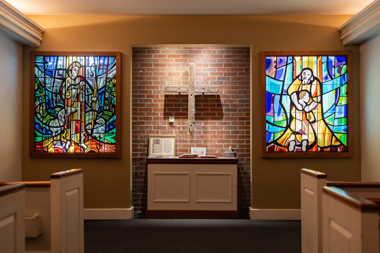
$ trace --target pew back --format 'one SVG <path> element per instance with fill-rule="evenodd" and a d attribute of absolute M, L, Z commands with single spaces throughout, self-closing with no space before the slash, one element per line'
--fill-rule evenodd
<path fill-rule="evenodd" d="M 25 201 L 25 192 L 23 184 L 16 184 L 14 185 L 6 185 L 0 187 L 0 252 L 22 253 L 25 252 L 25 236 L 24 223 Z"/>
<path fill-rule="evenodd" d="M 81 169 L 74 169 L 66 171 L 55 173 L 51 175 L 51 203 L 56 203 L 51 205 L 51 215 L 55 218 L 51 220 L 52 224 L 52 253 L 84 253 L 84 231 L 83 208 L 83 174 Z"/>
<path fill-rule="evenodd" d="M 51 220 L 50 185 L 51 185 L 50 181 L 23 181 L 21 182 L 0 182 L 0 185 L 15 185 L 20 183 L 25 185 L 25 246 L 25 252 L 51 252 Z M 40 230 L 38 235 L 32 235 L 35 229 L 33 222 L 27 222 L 33 217 L 35 216 L 38 215 Z"/>
<path fill-rule="evenodd" d="M 317 249 L 322 249 L 322 222 L 321 218 L 322 214 L 322 209 L 321 204 L 322 200 L 322 189 L 326 184 L 326 174 L 317 171 L 306 169 L 301 169 L 301 228 L 302 252 L 312 253 L 316 253 L 321 252 Z"/>
<path fill-rule="evenodd" d="M 323 188 L 322 199 L 322 217 L 323 239 L 323 253 L 379 253 L 379 230 L 378 205 L 356 194 L 350 193 L 338 188 L 327 186 Z"/>

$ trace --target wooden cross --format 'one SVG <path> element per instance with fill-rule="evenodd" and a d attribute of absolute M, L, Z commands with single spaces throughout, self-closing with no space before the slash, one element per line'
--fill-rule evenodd
<path fill-rule="evenodd" d="M 187 86 L 165 86 L 164 92 L 171 92 L 188 93 L 188 123 L 190 136 L 192 137 L 194 136 L 195 126 L 195 93 L 217 93 L 218 91 L 218 87 L 216 86 L 195 86 L 195 63 L 190 63 L 189 66 L 189 85 Z"/>

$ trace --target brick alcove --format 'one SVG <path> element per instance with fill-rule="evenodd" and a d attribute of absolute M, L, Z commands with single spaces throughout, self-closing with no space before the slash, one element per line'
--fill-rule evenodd
<path fill-rule="evenodd" d="M 180 46 L 182 47 L 134 47 L 132 51 L 132 182 L 132 203 L 136 211 L 144 211 L 147 207 L 147 183 L 146 162 L 149 134 L 165 134 L 176 135 L 176 156 L 185 153 L 190 153 L 191 147 L 207 147 L 207 154 L 214 154 L 218 156 L 223 156 L 230 146 L 237 151 L 238 162 L 238 210 L 246 213 L 250 204 L 250 64 L 250 47 Z M 189 63 L 195 63 L 195 85 L 216 85 L 219 89 L 218 94 L 197 94 L 195 99 L 196 113 L 195 120 L 196 130 L 192 139 L 188 132 L 188 99 L 186 94 L 165 94 L 164 85 L 188 85 L 188 69 Z M 175 123 L 169 123 L 169 116 L 175 116 Z"/>

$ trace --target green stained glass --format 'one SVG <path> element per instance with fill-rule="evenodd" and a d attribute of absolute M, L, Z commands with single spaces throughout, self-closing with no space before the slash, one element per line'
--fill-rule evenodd
<path fill-rule="evenodd" d="M 266 82 L 263 96 L 265 100 L 266 124 L 266 149 L 268 153 L 285 152 L 348 152 L 347 140 L 348 118 L 350 105 L 347 97 L 349 78 L 347 74 L 350 60 L 344 55 L 311 55 L 307 56 L 291 55 L 285 55 L 277 56 L 268 54 L 266 58 Z M 333 138 L 331 137 L 337 135 L 340 137 Z M 340 138 L 341 143 L 336 140 Z"/>
<path fill-rule="evenodd" d="M 347 84 L 346 84 L 341 87 L 340 88 L 340 96 L 347 96 Z"/>
<path fill-rule="evenodd" d="M 281 121 L 275 121 L 274 124 L 275 125 L 277 126 L 286 127 L 287 123 L 287 121 L 285 120 Z"/>
<path fill-rule="evenodd" d="M 34 136 L 35 152 L 64 153 L 104 153 L 115 152 L 116 138 L 116 114 L 116 89 L 117 81 L 116 74 L 117 64 L 115 56 L 54 55 L 35 56 L 34 73 L 35 77 L 33 82 L 35 99 L 34 103 L 35 109 Z"/>
<path fill-rule="evenodd" d="M 338 139 L 346 146 L 347 146 L 347 134 L 341 134 L 337 133 L 335 134 Z"/>
<path fill-rule="evenodd" d="M 340 97 L 338 103 L 338 105 L 346 105 L 348 101 L 347 98 L 348 97 Z"/>
<path fill-rule="evenodd" d="M 326 118 L 325 119 L 327 124 L 332 125 L 334 125 L 335 115 L 336 114 L 331 115 L 330 117 Z"/>
<path fill-rule="evenodd" d="M 346 64 L 342 66 L 341 75 L 345 74 L 346 72 L 347 74 L 347 65 Z"/>
<path fill-rule="evenodd" d="M 281 131 L 283 132 L 274 133 L 274 140 L 276 140 L 281 137 L 281 135 L 285 132 Z"/>
<path fill-rule="evenodd" d="M 339 119 L 335 119 L 334 124 L 337 125 L 346 125 L 347 123 L 347 118 L 337 118 Z"/>

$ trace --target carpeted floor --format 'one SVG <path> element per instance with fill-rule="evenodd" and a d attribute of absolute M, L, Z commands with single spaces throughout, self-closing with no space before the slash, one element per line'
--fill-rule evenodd
<path fill-rule="evenodd" d="M 85 221 L 84 232 L 85 230 L 85 252 L 90 253 L 103 253 L 166 252 L 185 253 L 189 252 L 224 253 L 224 252 L 243 253 L 247 252 L 254 253 L 294 253 L 301 252 L 301 226 L 300 221 L 254 221 L 247 219 L 223 220 L 197 219 L 134 219 L 130 220 L 94 221 Z"/>

